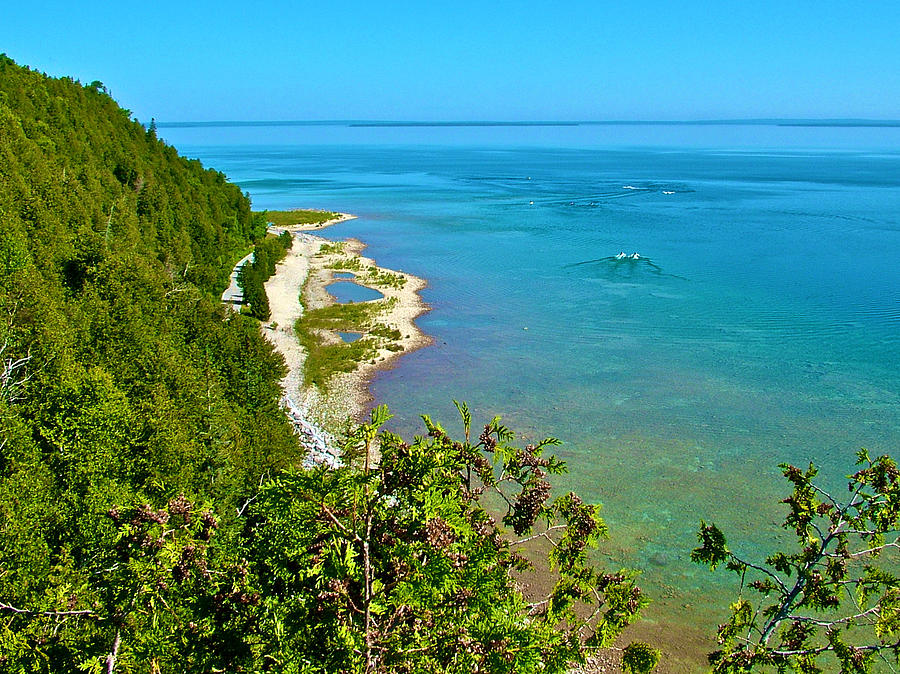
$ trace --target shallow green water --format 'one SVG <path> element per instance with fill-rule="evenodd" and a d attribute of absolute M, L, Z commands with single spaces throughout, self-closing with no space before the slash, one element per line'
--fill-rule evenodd
<path fill-rule="evenodd" d="M 478 419 L 498 414 L 528 438 L 555 434 L 566 442 L 559 453 L 570 463 L 565 485 L 603 503 L 613 537 L 600 556 L 645 571 L 645 585 L 657 601 L 650 619 L 711 630 L 730 593 L 731 579 L 691 566 L 688 559 L 700 517 L 720 523 L 736 547 L 763 557 L 777 541 L 784 485 L 776 464 L 817 462 L 832 485 L 840 485 L 861 445 L 876 453 L 897 452 L 900 428 L 900 130 L 669 127 L 528 129 L 328 129 L 172 130 L 168 135 L 180 148 L 227 173 L 253 196 L 257 208 L 315 207 L 354 212 L 361 217 L 327 231 L 328 236 L 361 238 L 379 264 L 424 276 L 430 284 L 424 295 L 433 310 L 419 322 L 436 344 L 406 357 L 376 380 L 373 393 L 396 412 L 395 428 L 416 433 L 420 411 L 446 421 L 455 418 L 452 398 L 468 400 Z M 620 252 L 641 254 L 638 260 L 615 259 Z"/>

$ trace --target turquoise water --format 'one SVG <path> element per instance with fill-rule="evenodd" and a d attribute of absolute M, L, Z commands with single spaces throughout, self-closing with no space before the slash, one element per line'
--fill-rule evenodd
<path fill-rule="evenodd" d="M 166 129 L 165 136 L 182 150 L 223 171 L 250 193 L 257 208 L 315 207 L 353 212 L 360 218 L 326 231 L 328 237 L 359 237 L 379 264 L 426 277 L 431 312 L 418 321 L 435 344 L 406 357 L 374 382 L 374 396 L 396 412 L 394 427 L 406 433 L 419 432 L 418 413 L 453 420 L 452 398 L 467 400 L 479 419 L 498 414 L 529 438 L 558 435 L 571 471 L 563 483 L 602 503 L 613 535 L 600 557 L 645 570 L 645 585 L 655 599 L 650 620 L 695 625 L 709 635 L 732 585 L 732 578 L 693 567 L 688 560 L 700 517 L 720 523 L 734 547 L 762 558 L 776 542 L 785 488 L 777 463 L 818 463 L 835 487 L 851 469 L 857 448 L 897 453 L 900 426 L 900 129 L 787 128 L 770 126 L 363 129 L 336 126 L 280 129 Z M 619 252 L 641 254 L 638 260 L 616 260 Z"/>

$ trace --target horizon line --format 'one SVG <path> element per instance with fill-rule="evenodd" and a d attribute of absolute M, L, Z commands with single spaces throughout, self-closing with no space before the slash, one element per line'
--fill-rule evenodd
<path fill-rule="evenodd" d="M 642 125 L 673 126 L 722 126 L 735 125 L 815 127 L 874 127 L 885 128 L 900 127 L 900 120 L 857 118 L 737 118 L 731 119 L 675 120 L 452 120 L 448 121 L 430 120 L 224 120 L 198 121 L 160 121 L 155 123 L 158 128 L 184 128 L 310 126 L 341 126 L 362 128 L 383 127 L 388 128 L 421 127 L 542 127 L 609 126 L 638 126 Z"/>

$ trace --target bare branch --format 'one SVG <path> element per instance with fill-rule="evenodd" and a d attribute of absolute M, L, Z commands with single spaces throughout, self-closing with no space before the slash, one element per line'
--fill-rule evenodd
<path fill-rule="evenodd" d="M 346 535 L 359 543 L 364 543 L 363 539 L 354 531 L 351 530 L 338 520 L 337 518 L 323 502 L 321 505 L 322 510 L 326 513 L 336 526 Z"/>
<path fill-rule="evenodd" d="M 847 554 L 850 558 L 855 558 L 873 554 L 888 548 L 896 548 L 900 549 L 900 536 L 899 538 L 891 542 L 882 545 Z"/>
<path fill-rule="evenodd" d="M 825 497 L 832 505 L 836 510 L 841 510 L 841 505 L 831 494 L 817 486 L 818 485 L 810 484 L 811 488 L 816 492 Z"/>
<path fill-rule="evenodd" d="M 107 674 L 112 674 L 114 670 L 116 660 L 121 641 L 121 632 L 117 630 L 117 632 L 112 651 L 107 658 L 106 667 Z"/>
<path fill-rule="evenodd" d="M 258 498 L 260 494 L 258 493 L 252 497 L 248 498 L 244 503 L 237 511 L 237 516 L 242 517 L 244 513 L 248 506 L 252 503 Z M 270 474 L 270 471 L 266 470 L 260 477 L 257 487 L 261 489 L 263 484 Z"/>
<path fill-rule="evenodd" d="M 510 509 L 514 507 L 513 503 L 500 488 L 496 485 L 494 485 L 494 489 L 504 500 L 507 504 Z"/>
<path fill-rule="evenodd" d="M 779 586 L 784 593 L 788 593 L 789 591 L 787 586 L 777 574 L 765 567 L 745 560 L 739 557 L 733 553 L 729 553 L 732 559 L 739 564 L 763 573 L 773 579 Z"/>
<path fill-rule="evenodd" d="M 814 528 L 817 533 L 820 540 L 824 540 L 828 537 L 816 523 L 815 521 L 809 523 Z"/>
<path fill-rule="evenodd" d="M 0 611 L 4 610 L 19 614 L 32 616 L 49 617 L 84 616 L 97 616 L 96 612 L 92 610 L 47 611 L 36 611 L 18 608 L 9 604 L 0 602 Z"/>
<path fill-rule="evenodd" d="M 29 372 L 27 367 L 32 358 L 30 349 L 27 355 L 20 358 L 16 358 L 9 356 L 3 357 L 8 345 L 8 335 L 0 349 L 0 385 L 0 397 L 10 403 L 15 402 L 22 399 L 21 391 L 29 381 L 33 380 L 34 374 Z"/>
<path fill-rule="evenodd" d="M 529 613 L 533 614 L 534 609 L 549 603 L 549 598 L 537 602 L 529 603 L 526 607 L 529 611 Z"/>
<path fill-rule="evenodd" d="M 789 650 L 773 649 L 770 652 L 774 655 L 785 656 L 808 655 L 816 655 L 834 650 L 834 646 L 828 645 L 814 648 Z M 878 652 L 900 648 L 900 641 L 894 643 L 878 644 L 872 644 L 852 647 L 857 651 L 866 652 Z"/>
<path fill-rule="evenodd" d="M 247 499 L 241 507 L 236 511 L 238 517 L 242 517 L 244 513 L 248 506 L 252 503 L 258 498 L 259 494 L 257 494 L 252 497 Z"/>
<path fill-rule="evenodd" d="M 838 625 L 851 623 L 862 618 L 874 615 L 878 616 L 880 612 L 878 605 L 856 614 L 833 620 L 822 620 L 807 616 L 795 615 L 789 615 L 784 618 L 793 621 L 810 623 L 823 627 L 832 627 Z"/>
<path fill-rule="evenodd" d="M 561 524 L 552 526 L 543 532 L 535 534 L 523 539 L 512 541 L 508 544 L 513 545 L 517 545 L 529 542 L 538 538 L 544 537 L 552 541 L 547 535 L 553 531 L 565 529 L 567 525 Z"/>

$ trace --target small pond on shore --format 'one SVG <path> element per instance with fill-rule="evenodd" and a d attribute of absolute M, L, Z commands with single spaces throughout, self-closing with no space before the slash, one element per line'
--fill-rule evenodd
<path fill-rule="evenodd" d="M 348 281 L 339 281 L 330 284 L 325 287 L 326 291 L 334 297 L 339 303 L 362 302 L 384 298 L 384 295 L 376 290 Z"/>

